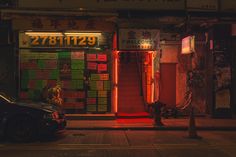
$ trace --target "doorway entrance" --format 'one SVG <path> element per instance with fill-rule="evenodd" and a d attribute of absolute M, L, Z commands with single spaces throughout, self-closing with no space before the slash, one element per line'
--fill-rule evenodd
<path fill-rule="evenodd" d="M 137 52 L 120 52 L 119 55 L 119 62 L 118 91 L 118 116 L 121 115 L 148 115 L 145 111 L 145 105 L 143 96 L 142 91 L 142 61 L 142 55 Z"/>

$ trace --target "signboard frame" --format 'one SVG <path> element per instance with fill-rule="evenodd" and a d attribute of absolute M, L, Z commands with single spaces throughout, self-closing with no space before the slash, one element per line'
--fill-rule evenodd
<path fill-rule="evenodd" d="M 100 46 L 99 41 L 103 36 L 103 34 L 98 32 L 32 32 L 28 31 L 30 32 L 25 31 L 27 32 L 19 32 L 19 48 L 99 48 Z"/>
<path fill-rule="evenodd" d="M 155 51 L 159 49 L 160 39 L 160 30 L 158 29 L 138 29 L 121 28 L 118 32 L 118 50 L 121 51 L 127 51 L 131 50 L 138 51 Z"/>
<path fill-rule="evenodd" d="M 194 35 L 190 35 L 186 37 L 185 36 L 182 40 L 181 47 L 181 54 L 185 54 L 183 55 L 194 53 L 195 51 L 195 37 Z"/>

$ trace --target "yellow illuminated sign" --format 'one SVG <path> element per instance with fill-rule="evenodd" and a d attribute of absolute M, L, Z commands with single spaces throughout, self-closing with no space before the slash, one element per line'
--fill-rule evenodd
<path fill-rule="evenodd" d="M 94 47 L 98 46 L 98 39 L 101 34 L 102 33 L 70 33 L 50 32 L 27 32 L 23 35 L 26 36 L 25 39 L 25 40 L 29 40 L 27 42 L 29 47 Z"/>
<path fill-rule="evenodd" d="M 87 47 L 92 47 L 97 45 L 98 41 L 97 37 L 93 36 L 31 36 L 30 39 L 30 45 L 34 47 L 37 46 L 41 46 L 45 47 L 49 46 L 50 47 L 55 46 L 64 47 L 62 46 L 69 47 L 71 46 L 76 47 L 74 46 L 84 47 L 89 46 Z"/>

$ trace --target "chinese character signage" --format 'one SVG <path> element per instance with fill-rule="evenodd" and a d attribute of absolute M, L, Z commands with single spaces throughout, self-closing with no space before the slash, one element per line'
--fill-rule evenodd
<path fill-rule="evenodd" d="M 160 31 L 155 29 L 120 29 L 118 39 L 119 37 L 119 42 L 118 44 L 119 50 L 157 50 L 159 46 L 160 35 Z"/>

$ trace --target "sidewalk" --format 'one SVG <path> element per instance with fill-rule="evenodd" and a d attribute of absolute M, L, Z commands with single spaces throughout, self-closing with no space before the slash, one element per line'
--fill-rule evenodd
<path fill-rule="evenodd" d="M 164 126 L 157 126 L 153 125 L 153 119 L 149 118 L 143 118 L 125 119 L 105 120 L 67 120 L 67 129 L 70 130 L 100 130 L 104 129 L 111 130 L 124 130 L 128 129 L 133 130 L 187 130 L 189 126 L 189 120 L 188 116 L 183 118 L 174 118 L 164 119 L 164 117 L 162 121 L 164 124 Z M 196 128 L 199 130 L 236 130 L 236 120 L 235 118 L 231 119 L 216 119 L 205 117 L 197 117 L 195 118 Z"/>

